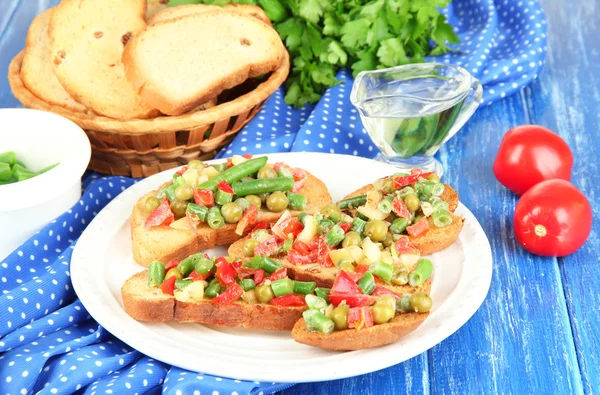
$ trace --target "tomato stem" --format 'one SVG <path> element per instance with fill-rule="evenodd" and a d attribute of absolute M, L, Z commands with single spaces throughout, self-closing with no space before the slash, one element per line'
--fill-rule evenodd
<path fill-rule="evenodd" d="M 540 224 L 536 225 L 535 224 L 534 230 L 535 234 L 539 237 L 543 237 L 546 236 L 547 232 L 547 230 L 545 226 Z"/>

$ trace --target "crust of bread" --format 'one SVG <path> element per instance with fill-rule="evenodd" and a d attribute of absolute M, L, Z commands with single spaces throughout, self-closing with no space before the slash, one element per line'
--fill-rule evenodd
<path fill-rule="evenodd" d="M 285 307 L 263 304 L 255 304 L 251 305 L 240 302 L 216 305 L 209 300 L 194 302 L 186 302 L 178 301 L 172 296 L 163 294 L 160 289 L 147 286 L 147 271 L 145 270 L 128 279 L 122 287 L 121 291 L 125 310 L 131 317 L 139 321 L 154 322 L 165 322 L 169 321 L 188 322 L 230 327 L 239 327 L 269 330 L 291 330 L 296 322 L 302 317 L 302 313 L 307 307 Z"/>
<path fill-rule="evenodd" d="M 124 3 L 120 0 L 90 0 L 83 2 L 79 0 L 63 0 L 53 11 L 49 26 L 49 33 L 51 44 L 51 62 L 53 70 L 63 87 L 77 101 L 99 114 L 118 119 L 151 118 L 160 115 L 158 111 L 142 101 L 138 93 L 127 80 L 121 58 L 123 49 L 131 38 L 145 29 L 146 7 L 146 0 L 131 0 Z"/>
<path fill-rule="evenodd" d="M 146 18 L 147 24 L 150 24 L 150 20 L 158 13 L 168 8 L 168 1 L 156 0 L 148 0 L 147 7 Z"/>
<path fill-rule="evenodd" d="M 223 91 L 238 85 L 247 80 L 271 72 L 280 66 L 284 57 L 285 49 L 277 33 L 263 22 L 245 14 L 225 12 L 219 10 L 185 16 L 156 23 L 131 40 L 124 50 L 122 59 L 127 78 L 146 103 L 168 115 L 180 115 L 214 98 Z M 162 49 L 160 60 L 154 56 L 153 43 L 169 39 L 169 34 L 183 45 L 194 47 L 198 54 L 204 52 L 221 63 L 194 62 L 194 58 L 188 53 L 177 52 L 169 47 Z M 162 69 L 182 68 L 182 73 L 173 70 L 174 74 L 189 75 L 186 80 L 166 82 Z M 208 29 L 217 36 L 220 43 L 216 48 L 213 41 L 200 41 L 196 39 L 208 33 Z M 195 70 L 198 75 L 214 75 L 211 79 L 195 78 L 183 70 Z M 149 65 L 149 58 L 154 61 Z"/>
<path fill-rule="evenodd" d="M 157 23 L 166 21 L 181 17 L 203 13 L 211 11 L 236 12 L 252 16 L 262 21 L 271 26 L 271 22 L 265 13 L 263 9 L 257 6 L 248 4 L 239 4 L 231 3 L 221 7 L 213 5 L 197 4 L 186 4 L 173 7 L 164 8 L 153 13 L 147 20 L 148 25 L 153 25 Z"/>
<path fill-rule="evenodd" d="M 335 331 L 327 335 L 320 332 L 309 332 L 306 326 L 304 319 L 299 320 L 294 326 L 292 330 L 292 336 L 295 341 L 310 346 L 335 351 L 350 351 L 377 347 L 393 343 L 399 340 L 415 330 L 424 322 L 430 313 L 405 313 L 396 315 L 389 323 L 379 325 L 375 325 L 369 328 L 359 330 L 351 329 L 340 331 Z"/>
<path fill-rule="evenodd" d="M 63 87 L 54 73 L 52 68 L 50 52 L 50 39 L 48 35 L 48 28 L 54 8 L 51 8 L 35 17 L 31 24 L 27 35 L 23 61 L 20 74 L 23 84 L 36 96 L 47 103 L 62 107 L 72 111 L 83 112 L 87 110 L 86 107 L 74 100 Z"/>
<path fill-rule="evenodd" d="M 196 252 L 214 247 L 216 245 L 223 245 L 235 242 L 242 237 L 235 233 L 236 224 L 227 224 L 216 230 L 212 229 L 205 223 L 198 225 L 196 235 L 191 231 L 178 230 L 167 226 L 160 226 L 146 229 L 144 223 L 149 214 L 144 207 L 145 199 L 149 196 L 157 193 L 152 191 L 139 199 L 133 209 L 130 221 L 133 253 L 135 261 L 143 266 L 148 266 L 152 261 L 157 260 L 163 262 L 167 262 L 172 259 L 180 260 Z M 313 175 L 307 172 L 308 178 L 305 184 L 298 192 L 305 195 L 307 200 L 306 212 L 315 212 L 325 205 L 331 203 L 331 197 L 324 183 Z M 257 221 L 266 221 L 270 223 L 276 222 L 282 214 L 259 210 Z M 297 216 L 301 211 L 289 211 L 293 216 Z"/>

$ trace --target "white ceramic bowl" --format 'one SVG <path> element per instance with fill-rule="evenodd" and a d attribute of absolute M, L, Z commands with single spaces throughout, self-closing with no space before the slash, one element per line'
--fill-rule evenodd
<path fill-rule="evenodd" d="M 0 109 L 0 152 L 15 151 L 18 160 L 22 161 L 29 170 L 37 171 L 59 161 L 59 165 L 45 173 L 24 181 L 0 186 L 0 261 L 52 220 L 73 206 L 81 198 L 81 177 L 88 165 L 91 154 L 90 142 L 82 129 L 74 123 L 67 119 L 52 113 L 28 109 Z"/>

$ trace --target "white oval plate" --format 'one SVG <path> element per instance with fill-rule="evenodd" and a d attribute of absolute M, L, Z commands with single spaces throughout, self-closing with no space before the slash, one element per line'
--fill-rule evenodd
<path fill-rule="evenodd" d="M 71 276 L 76 293 L 92 317 L 115 336 L 146 355 L 169 364 L 193 371 L 245 380 L 281 382 L 312 382 L 344 378 L 376 371 L 405 361 L 431 348 L 452 334 L 468 321 L 485 299 L 490 285 L 492 272 L 492 255 L 488 239 L 477 220 L 467 208 L 461 204 L 455 213 L 467 219 L 459 238 L 452 246 L 431 256 L 435 266 L 432 290 L 433 308 L 429 317 L 418 329 L 396 343 L 378 348 L 348 352 L 330 352 L 296 343 L 288 332 L 222 328 L 198 324 L 162 323 L 143 323 L 134 320 L 124 311 L 120 289 L 128 277 L 144 269 L 135 263 L 132 255 L 129 222 L 131 211 L 137 199 L 170 178 L 175 170 L 168 170 L 133 185 L 108 204 L 89 225 L 78 241 L 71 261 Z M 395 167 L 368 159 L 350 156 L 312 153 L 269 154 L 270 162 L 284 161 L 292 166 L 306 169 L 325 182 L 334 201 L 380 177 L 395 173 Z M 209 250 L 209 254 L 226 254 L 226 247 Z"/>

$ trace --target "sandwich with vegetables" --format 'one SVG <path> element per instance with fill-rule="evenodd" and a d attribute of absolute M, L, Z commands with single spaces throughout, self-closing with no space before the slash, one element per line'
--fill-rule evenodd
<path fill-rule="evenodd" d="M 268 158 L 246 155 L 229 158 L 226 163 L 207 165 L 200 161 L 194 160 L 173 175 L 172 180 L 140 198 L 134 206 L 130 222 L 134 260 L 143 266 L 147 266 L 154 261 L 168 262 L 174 259 L 180 260 L 198 251 L 233 242 L 249 232 L 258 224 L 273 224 L 287 210 L 291 216 L 296 216 L 302 211 L 312 213 L 332 201 L 324 183 L 303 169 L 292 168 L 283 163 L 271 164 L 267 163 Z"/>
<path fill-rule="evenodd" d="M 164 264 L 158 261 L 152 262 L 147 269 L 133 276 L 126 281 L 121 290 L 126 312 L 136 320 L 154 322 L 174 321 L 271 330 L 291 330 L 295 340 L 311 346 L 332 350 L 354 350 L 374 347 L 395 342 L 417 328 L 427 317 L 433 304 L 429 296 L 433 266 L 431 261 L 423 259 L 408 276 L 409 280 L 398 293 L 376 284 L 374 272 L 368 271 L 363 274 L 341 270 L 330 289 L 317 287 L 315 282 L 292 280 L 281 262 L 264 256 L 258 256 L 242 261 L 224 257 L 210 258 L 207 254 L 196 253 L 179 262 L 174 260 Z"/>
<path fill-rule="evenodd" d="M 458 196 L 450 186 L 441 183 L 435 174 L 415 171 L 410 174 L 399 174 L 381 179 L 358 190 L 334 205 L 329 203 L 316 213 L 302 213 L 296 219 L 286 212 L 269 230 L 266 224 L 253 230 L 247 237 L 232 244 L 227 253 L 235 258 L 262 256 L 278 258 L 296 280 L 315 281 L 319 286 L 331 287 L 339 271 L 362 274 L 373 272 L 377 283 L 396 292 L 402 292 L 400 288 L 408 283 L 408 275 L 418 264 L 420 257 L 442 250 L 452 244 L 458 237 L 463 225 L 463 219 L 453 214 L 458 204 Z"/>

